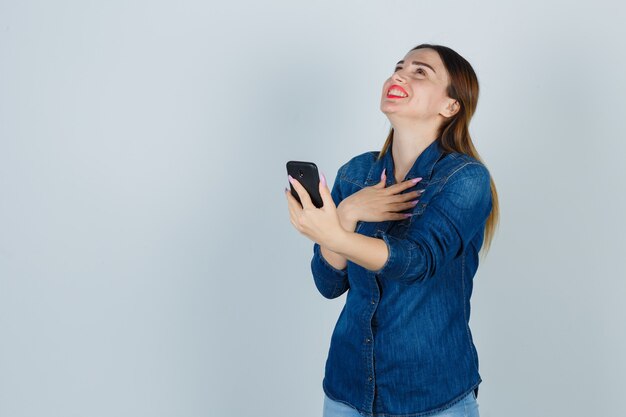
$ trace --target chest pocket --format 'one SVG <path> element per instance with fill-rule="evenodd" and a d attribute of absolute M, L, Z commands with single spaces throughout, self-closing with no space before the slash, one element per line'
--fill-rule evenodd
<path fill-rule="evenodd" d="M 412 223 L 420 218 L 427 206 L 427 203 L 422 203 L 422 199 L 421 199 L 413 209 L 404 211 L 403 213 L 412 213 L 411 217 L 401 220 L 391 220 L 374 223 L 376 225 L 374 233 L 379 232 L 384 232 L 396 237 L 401 238 L 405 237 Z"/>

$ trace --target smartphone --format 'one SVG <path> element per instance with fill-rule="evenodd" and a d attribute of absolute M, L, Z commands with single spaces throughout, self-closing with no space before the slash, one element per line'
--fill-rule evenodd
<path fill-rule="evenodd" d="M 308 193 L 315 207 L 320 208 L 323 206 L 323 201 L 319 192 L 319 183 L 320 179 L 317 166 L 314 162 L 296 161 L 288 161 L 286 165 L 287 173 L 300 182 Z M 290 182 L 291 194 L 302 206 L 302 203 L 297 192 Z"/>

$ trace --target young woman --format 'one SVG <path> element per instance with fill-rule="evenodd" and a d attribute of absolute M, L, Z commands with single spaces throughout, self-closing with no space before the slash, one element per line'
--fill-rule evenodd
<path fill-rule="evenodd" d="M 489 248 L 498 220 L 498 202 L 495 184 L 473 145 L 469 132 L 469 123 L 476 109 L 479 89 L 476 75 L 469 63 L 452 49 L 441 45 L 421 44 L 407 53 L 383 85 L 380 107 L 393 126 L 381 151 L 369 151 L 356 156 L 340 167 L 331 192 L 322 173 L 319 188 L 324 204 L 322 208 L 316 208 L 302 185 L 292 177 L 288 178 L 301 200 L 302 205 L 286 190 L 291 223 L 302 234 L 314 241 L 311 268 L 317 289 L 325 298 L 334 299 L 347 291 L 346 301 L 332 334 L 323 383 L 324 396 L 324 417 L 347 416 L 473 416 L 479 416 L 477 400 L 478 386 L 482 380 L 478 370 L 478 357 L 469 327 L 471 295 L 481 247 Z"/>

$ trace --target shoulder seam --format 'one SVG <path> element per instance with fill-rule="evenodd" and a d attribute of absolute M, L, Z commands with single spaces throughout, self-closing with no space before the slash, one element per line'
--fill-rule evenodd
<path fill-rule="evenodd" d="M 483 167 L 489 174 L 489 172 L 486 166 L 478 161 L 469 161 L 460 166 L 454 170 L 451 174 L 447 176 L 445 181 L 442 185 L 442 186 L 446 184 L 451 177 L 453 176 L 463 168 L 469 165 L 477 165 Z"/>

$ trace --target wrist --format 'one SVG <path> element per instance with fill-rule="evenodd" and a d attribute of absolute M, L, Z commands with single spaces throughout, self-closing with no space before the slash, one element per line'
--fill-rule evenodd
<path fill-rule="evenodd" d="M 358 219 L 355 219 L 345 207 L 340 205 L 337 209 L 337 211 L 341 225 L 345 230 L 350 232 L 355 230 Z"/>
<path fill-rule="evenodd" d="M 335 235 L 334 233 L 332 240 L 329 240 L 326 245 L 326 248 L 335 253 L 344 256 L 342 253 L 342 248 L 345 248 L 350 237 L 353 232 L 348 231 L 341 228 Z"/>

